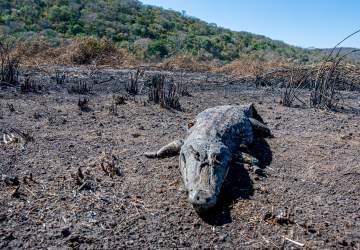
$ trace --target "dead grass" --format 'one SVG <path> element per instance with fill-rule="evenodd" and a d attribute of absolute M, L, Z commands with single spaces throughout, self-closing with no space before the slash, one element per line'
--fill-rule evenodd
<path fill-rule="evenodd" d="M 143 77 L 145 69 L 139 68 L 135 71 L 137 72 L 129 72 L 130 76 L 129 83 L 128 81 L 125 85 L 125 89 L 129 95 L 135 95 L 139 94 L 139 78 Z"/>
<path fill-rule="evenodd" d="M 31 40 L 21 44 L 18 44 L 13 53 L 16 55 L 21 57 L 24 66 L 29 66 L 49 64 L 80 65 L 87 65 L 95 63 L 100 66 L 117 67 L 132 67 L 138 65 L 139 63 L 131 53 L 124 49 L 118 48 L 110 41 L 106 39 L 99 39 L 91 37 L 86 37 L 84 38 L 79 38 L 62 43 L 59 47 L 53 47 L 48 43 L 40 39 Z"/>
<path fill-rule="evenodd" d="M 26 76 L 24 80 L 20 85 L 20 92 L 24 94 L 27 93 L 38 93 L 40 92 L 42 88 L 41 85 L 37 84 L 35 80 L 30 77 L 32 76 Z"/>
<path fill-rule="evenodd" d="M 117 48 L 110 40 L 106 39 L 98 39 L 91 37 L 87 37 L 85 38 L 79 38 L 72 41 L 68 46 L 64 47 L 65 53 L 60 57 L 62 62 L 66 64 L 87 65 L 95 62 L 96 64 L 103 65 L 117 65 L 121 66 L 126 65 L 132 65 L 135 60 L 130 53 L 123 49 Z"/>
<path fill-rule="evenodd" d="M 220 65 L 215 62 L 202 62 L 193 56 L 186 54 L 173 56 L 165 59 L 161 63 L 152 64 L 137 60 L 134 55 L 125 49 L 118 48 L 110 41 L 106 39 L 100 39 L 92 37 L 85 37 L 63 42 L 59 47 L 52 47 L 50 44 L 39 38 L 17 45 L 10 53 L 12 58 L 18 58 L 21 62 L 21 66 L 34 67 L 41 65 L 57 64 L 70 65 L 96 65 L 96 67 L 123 68 L 138 68 L 139 66 L 150 67 L 154 66 L 159 69 L 172 71 L 177 70 L 199 72 L 208 71 L 244 77 L 250 77 L 257 86 L 270 86 L 291 87 L 294 82 L 294 68 L 296 67 L 297 78 L 304 79 L 301 83 L 305 87 L 310 87 L 312 83 L 316 80 L 317 73 L 321 67 L 328 72 L 327 68 L 332 66 L 320 64 L 307 65 L 296 65 L 288 63 L 280 59 L 266 60 L 262 60 L 258 57 L 252 55 L 243 57 L 225 65 Z M 349 90 L 360 89 L 360 67 L 350 64 L 345 64 L 337 65 L 335 74 L 337 77 L 337 85 L 340 89 Z M 63 82 L 63 77 L 58 75 L 56 82 Z"/>
<path fill-rule="evenodd" d="M 248 56 L 234 61 L 221 67 L 216 68 L 212 71 L 219 73 L 224 73 L 229 74 L 246 76 L 249 75 L 255 76 L 263 74 L 269 70 L 275 68 L 286 67 L 290 65 L 284 61 L 278 60 L 265 61 L 253 56 Z"/>
<path fill-rule="evenodd" d="M 204 71 L 210 71 L 212 68 L 212 66 L 204 62 L 200 62 L 193 57 L 189 55 L 175 55 L 171 57 L 164 60 L 160 63 L 157 66 L 162 69 L 167 70 L 178 70 L 195 71 L 199 72 Z"/>
<path fill-rule="evenodd" d="M 9 84 L 12 85 L 18 83 L 19 70 L 20 66 L 20 58 L 15 55 L 14 56 L 12 52 L 13 50 L 11 47 L 9 43 L 1 42 L 0 43 L 0 85 L 4 84 L 5 85 Z"/>
<path fill-rule="evenodd" d="M 150 92 L 148 93 L 148 97 L 149 101 L 158 104 L 163 108 L 181 110 L 180 98 L 181 94 L 180 89 L 178 84 L 176 84 L 172 81 L 166 80 L 165 75 L 157 74 L 152 77 L 150 84 Z"/>
<path fill-rule="evenodd" d="M 21 58 L 22 64 L 24 66 L 33 66 L 39 64 L 55 64 L 55 63 L 59 64 L 58 58 L 63 53 L 62 47 L 56 48 L 52 47 L 50 44 L 39 38 L 37 39 L 31 40 L 21 43 L 17 44 L 12 53 L 17 57 Z"/>

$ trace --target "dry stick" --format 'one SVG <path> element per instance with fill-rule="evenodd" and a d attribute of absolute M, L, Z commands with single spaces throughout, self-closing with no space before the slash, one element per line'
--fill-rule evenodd
<path fill-rule="evenodd" d="M 284 236 L 283 236 L 285 240 L 286 240 L 301 247 L 303 247 L 305 244 L 292 240 Z"/>
<path fill-rule="evenodd" d="M 360 51 L 359 49 L 355 49 L 341 56 L 339 56 L 339 51 L 337 54 L 329 70 L 326 75 L 325 79 L 319 83 L 319 80 L 320 72 L 323 72 L 325 70 L 323 64 L 320 68 L 318 72 L 316 81 L 315 82 L 315 98 L 323 97 L 325 95 L 319 91 L 320 86 L 323 91 L 326 88 L 330 88 L 331 94 L 330 92 L 331 95 L 335 94 L 335 82 L 334 80 L 332 86 L 329 86 L 329 84 L 330 80 L 343 59 L 347 56 L 353 53 Z M 321 106 L 327 105 L 325 106 L 332 106 L 331 102 L 332 98 L 328 98 L 329 104 L 325 104 Z M 316 105 L 319 105 L 321 101 L 316 100 Z M 338 78 L 338 77 L 339 76 L 335 77 Z"/>
<path fill-rule="evenodd" d="M 293 89 L 291 94 L 290 95 L 291 99 L 295 99 L 302 103 L 303 105 L 307 106 L 307 104 L 298 97 L 298 95 L 297 91 L 298 91 L 304 87 L 306 82 L 305 80 L 308 78 L 308 75 L 303 75 L 299 82 L 299 83 L 295 89 Z M 289 87 L 291 88 L 293 76 L 293 72 L 291 75 L 291 82 Z M 289 69 L 293 71 L 295 70 L 293 69 Z"/>
<path fill-rule="evenodd" d="M 344 58 L 348 55 L 357 51 L 360 51 L 356 49 L 340 57 L 338 52 L 336 59 L 333 63 L 329 71 L 325 80 L 325 83 L 327 83 L 331 80 L 330 79 L 336 70 L 336 69 Z M 330 105 L 331 107 L 331 103 L 330 103 L 333 98 L 335 86 L 335 83 L 338 78 L 339 72 L 334 81 L 333 80 L 333 85 L 328 87 L 330 87 L 331 94 L 330 92 L 331 97 L 327 97 Z M 318 93 L 324 97 L 325 95 L 321 93 Z"/>
<path fill-rule="evenodd" d="M 357 30 L 351 34 L 346 37 L 334 46 L 333 48 L 327 57 L 323 62 L 323 63 L 320 68 L 318 72 L 319 73 L 320 69 L 321 71 L 326 62 L 328 62 L 333 53 L 338 46 L 351 37 L 356 34 L 360 32 L 360 28 L 359 30 Z M 340 48 L 337 53 L 336 57 L 334 58 L 337 58 L 338 57 L 341 50 L 341 48 Z M 317 83 L 317 80 L 316 81 Z"/>
<path fill-rule="evenodd" d="M 323 69 L 326 63 L 327 62 L 328 62 L 336 48 L 345 41 L 349 38 L 356 34 L 360 32 L 360 29 L 354 32 L 346 37 L 333 47 L 333 48 L 327 57 L 323 62 L 320 67 L 317 73 L 317 76 L 316 76 L 314 89 L 317 90 L 318 88 L 319 83 L 318 82 L 320 74 L 320 72 L 323 72 Z M 337 58 L 338 57 L 341 50 L 340 48 L 335 58 Z"/>
<path fill-rule="evenodd" d="M 351 34 L 346 37 L 333 47 L 332 51 L 331 52 L 328 56 L 328 60 L 329 59 L 336 48 L 345 41 L 356 34 L 360 32 L 360 28 L 359 30 L 357 30 Z"/>

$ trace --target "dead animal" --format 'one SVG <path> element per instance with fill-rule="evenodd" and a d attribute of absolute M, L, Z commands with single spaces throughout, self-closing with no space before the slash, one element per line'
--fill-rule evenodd
<path fill-rule="evenodd" d="M 149 158 L 159 158 L 172 156 L 180 153 L 179 161 L 182 178 L 185 188 L 188 194 L 188 200 L 198 212 L 203 212 L 216 205 L 221 188 L 227 174 L 232 161 L 236 160 L 248 164 L 257 165 L 259 161 L 248 154 L 240 152 L 242 149 L 253 142 L 255 134 L 265 137 L 271 135 L 269 128 L 263 122 L 262 118 L 258 115 L 254 105 L 250 104 L 251 105 L 217 106 L 206 110 L 197 115 L 195 122 L 190 123 L 187 138 L 184 140 L 177 140 L 165 146 L 156 152 L 148 152 L 143 155 Z"/>

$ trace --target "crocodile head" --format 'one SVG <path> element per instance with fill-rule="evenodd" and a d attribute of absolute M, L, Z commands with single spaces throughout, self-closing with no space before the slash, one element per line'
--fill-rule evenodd
<path fill-rule="evenodd" d="M 180 169 L 185 188 L 187 192 L 189 201 L 198 212 L 202 212 L 216 205 L 221 188 L 227 174 L 232 156 L 229 150 L 224 144 L 220 143 L 209 142 L 201 140 L 191 140 L 193 141 L 186 142 L 181 149 L 180 156 Z"/>

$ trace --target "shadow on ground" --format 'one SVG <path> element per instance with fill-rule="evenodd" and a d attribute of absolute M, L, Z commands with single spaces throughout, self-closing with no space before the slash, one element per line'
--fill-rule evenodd
<path fill-rule="evenodd" d="M 221 226 L 232 222 L 231 213 L 232 206 L 237 200 L 242 199 L 249 199 L 254 193 L 253 182 L 250 177 L 249 172 L 245 169 L 244 165 L 232 164 L 229 170 L 227 178 L 224 183 L 222 189 L 217 207 L 205 213 L 200 213 L 199 216 L 207 223 L 211 225 Z M 262 170 L 271 163 L 272 159 L 272 153 L 269 145 L 264 138 L 256 138 L 253 144 L 249 148 L 249 152 L 255 157 L 259 160 L 259 166 Z M 265 175 L 259 174 L 263 176 Z"/>

